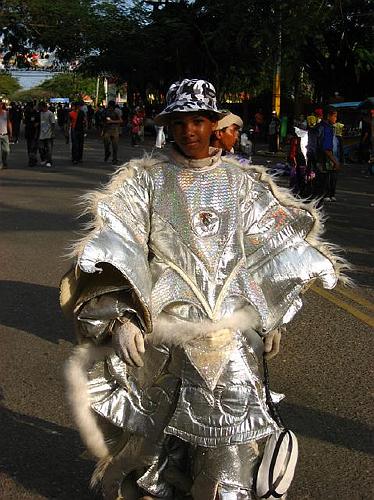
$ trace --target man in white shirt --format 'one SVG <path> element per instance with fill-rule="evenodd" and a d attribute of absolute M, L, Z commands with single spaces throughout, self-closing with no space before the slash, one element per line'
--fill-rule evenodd
<path fill-rule="evenodd" d="M 8 112 L 4 103 L 0 99 L 0 147 L 2 164 L 0 165 L 0 169 L 6 169 L 8 166 L 8 156 L 10 151 L 9 140 L 12 135 L 12 126 L 10 121 Z"/>
<path fill-rule="evenodd" d="M 54 114 L 49 110 L 47 105 L 45 102 L 41 102 L 39 106 L 40 112 L 40 124 L 39 147 L 39 152 L 41 160 L 41 165 L 48 167 L 52 167 L 52 157 L 53 141 L 55 134 L 55 126 L 56 120 Z"/>

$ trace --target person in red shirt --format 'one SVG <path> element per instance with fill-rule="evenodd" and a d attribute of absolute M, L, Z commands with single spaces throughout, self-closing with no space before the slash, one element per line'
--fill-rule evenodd
<path fill-rule="evenodd" d="M 73 164 L 77 164 L 82 162 L 84 143 L 84 138 L 86 127 L 86 117 L 84 112 L 80 107 L 84 104 L 81 102 L 76 102 L 72 104 L 72 109 L 69 114 L 70 122 L 71 139 L 72 149 L 72 160 Z"/>
<path fill-rule="evenodd" d="M 143 122 L 143 118 L 140 112 L 139 108 L 136 108 L 136 111 L 131 120 L 131 134 L 132 146 L 137 147 L 138 147 L 141 139 L 141 129 Z"/>

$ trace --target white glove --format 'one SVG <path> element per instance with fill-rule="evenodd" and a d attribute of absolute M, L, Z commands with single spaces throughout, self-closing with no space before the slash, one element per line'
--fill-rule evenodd
<path fill-rule="evenodd" d="M 266 360 L 272 359 L 274 357 L 279 353 L 281 337 L 281 329 L 279 328 L 277 329 L 272 331 L 267 334 L 264 339 L 264 346 L 265 356 Z"/>
<path fill-rule="evenodd" d="M 134 324 L 130 320 L 130 319 L 122 321 L 117 321 L 112 334 L 112 345 L 117 355 L 128 365 L 134 367 L 140 367 L 145 366 L 141 358 L 145 351 L 143 335 L 141 330 Z"/>

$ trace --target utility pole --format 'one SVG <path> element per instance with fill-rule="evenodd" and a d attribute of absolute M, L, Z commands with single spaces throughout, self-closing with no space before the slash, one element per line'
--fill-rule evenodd
<path fill-rule="evenodd" d="M 98 105 L 99 90 L 100 78 L 101 77 L 97 76 L 96 89 L 95 103 L 95 107 L 99 106 Z"/>
<path fill-rule="evenodd" d="M 276 57 L 273 84 L 272 109 L 276 111 L 278 118 L 280 115 L 280 108 L 281 86 L 281 53 L 282 55 L 281 48 L 282 41 L 281 24 L 281 14 L 279 10 L 278 23 L 278 43 Z"/>
<path fill-rule="evenodd" d="M 108 81 L 107 77 L 104 77 L 104 85 L 105 101 L 105 106 L 107 106 L 108 102 L 107 103 L 108 99 Z"/>

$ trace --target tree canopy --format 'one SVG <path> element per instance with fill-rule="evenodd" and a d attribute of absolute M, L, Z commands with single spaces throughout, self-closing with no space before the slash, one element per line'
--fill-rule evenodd
<path fill-rule="evenodd" d="M 170 82 L 183 77 L 200 77 L 212 80 L 220 94 L 231 92 L 246 92 L 251 96 L 271 90 L 276 55 L 281 46 L 282 74 L 282 87 L 284 95 L 292 98 L 295 94 L 313 92 L 315 98 L 325 99 L 337 93 L 348 99 L 361 99 L 371 93 L 371 83 L 374 79 L 373 11 L 370 0 L 311 0 L 307 2 L 296 0 L 216 0 L 169 1 L 162 6 L 152 9 L 143 1 L 132 2 L 108 0 L 27 0 L 7 0 L 0 16 L 4 44 L 9 52 L 21 51 L 30 46 L 56 50 L 61 59 L 78 58 L 81 62 L 81 70 L 89 74 L 111 74 L 127 81 L 130 87 L 144 93 L 147 88 L 165 91 Z"/>
<path fill-rule="evenodd" d="M 94 98 L 96 93 L 96 78 L 85 76 L 75 72 L 55 74 L 53 77 L 45 81 L 38 86 L 33 88 L 10 93 L 11 99 L 16 100 L 49 99 L 51 97 L 68 97 L 72 100 L 79 100 L 88 95 L 92 98 Z M 102 100 L 104 96 L 101 88 L 101 92 L 98 99 Z"/>
<path fill-rule="evenodd" d="M 0 98 L 3 97 L 9 98 L 11 96 L 19 89 L 20 89 L 20 86 L 16 78 L 12 77 L 12 76 L 4 72 L 0 72 Z"/>

